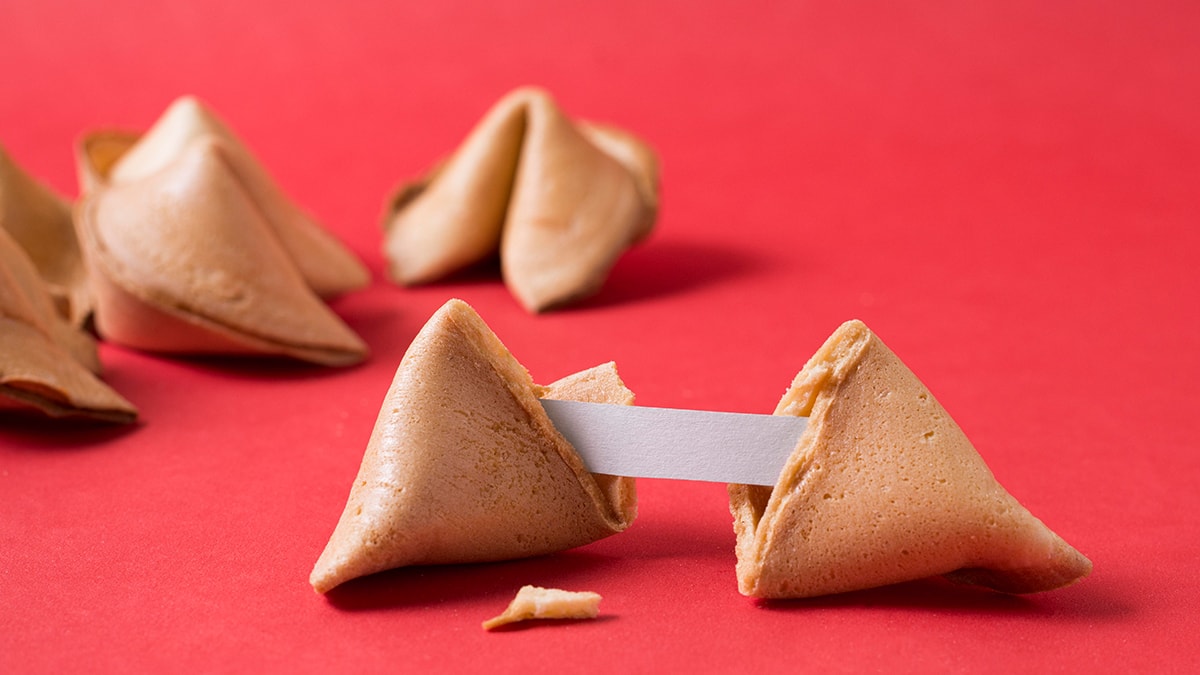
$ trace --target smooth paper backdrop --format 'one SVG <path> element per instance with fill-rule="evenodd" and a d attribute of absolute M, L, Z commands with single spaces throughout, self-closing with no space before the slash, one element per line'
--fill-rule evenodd
<path fill-rule="evenodd" d="M 0 4 L 0 142 L 33 174 L 74 196 L 72 142 L 88 128 L 147 128 L 178 94 L 200 95 L 233 126 L 289 193 L 359 252 L 377 277 L 372 287 L 333 306 L 373 347 L 369 363 L 346 371 L 238 360 L 167 360 L 104 345 L 105 378 L 143 411 L 133 430 L 0 419 L 0 670 L 7 672 L 438 672 L 555 670 L 656 672 L 837 671 L 1187 671 L 1196 661 L 1197 477 L 1200 264 L 1200 52 L 1197 5 L 1183 2 L 672 3 L 81 2 L 17 0 Z M 1095 574 L 1071 589 L 1016 598 L 930 581 L 786 604 L 753 602 L 736 593 L 731 522 L 722 485 L 641 480 L 640 518 L 627 533 L 572 552 L 514 563 L 398 570 L 355 582 L 321 598 L 306 579 L 343 506 L 381 401 L 406 345 L 428 316 L 451 295 L 470 301 L 540 383 L 612 359 L 642 405 L 767 413 L 826 335 L 847 318 L 862 318 L 931 388 L 1012 494 L 1095 562 Z M 663 156 L 663 209 L 657 232 L 619 261 L 602 293 L 577 307 L 544 316 L 527 315 L 489 269 L 421 289 L 398 289 L 382 280 L 379 219 L 390 191 L 451 151 L 490 105 L 513 86 L 544 85 L 573 116 L 616 123 L 644 136 Z M 479 626 L 527 583 L 602 593 L 600 620 L 485 634 Z"/>

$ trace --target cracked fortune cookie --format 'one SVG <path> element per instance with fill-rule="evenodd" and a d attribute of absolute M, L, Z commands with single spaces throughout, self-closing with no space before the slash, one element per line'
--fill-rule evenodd
<path fill-rule="evenodd" d="M 538 401 L 539 397 L 630 405 L 634 399 L 610 363 L 586 370 L 544 387 L 538 386 L 469 305 L 453 299 L 436 312 L 411 343 L 388 390 L 343 513 L 309 578 L 314 589 L 322 594 L 350 579 L 402 566 L 497 561 L 545 554 L 577 547 L 625 530 L 636 516 L 636 489 L 634 479 L 588 473 L 576 451 L 556 430 Z"/>
<path fill-rule="evenodd" d="M 121 133 L 97 133 L 85 138 L 80 147 L 80 173 L 85 193 L 76 208 L 77 228 L 93 291 L 96 329 L 104 339 L 145 351 L 184 354 L 261 354 L 282 355 L 323 365 L 350 365 L 366 358 L 367 345 L 320 299 L 366 283 L 360 262 L 289 203 L 233 135 L 192 98 L 176 102 L 153 129 L 139 140 Z"/>
<path fill-rule="evenodd" d="M 658 210 L 658 160 L 650 147 L 630 133 L 610 126 L 570 120 L 545 91 L 524 87 L 507 95 L 487 113 L 454 154 L 424 179 L 399 191 L 385 217 L 384 251 L 391 279 L 406 285 L 429 282 L 499 254 L 503 279 L 520 303 L 531 312 L 541 312 L 598 292 L 620 254 L 651 232 Z"/>
<path fill-rule="evenodd" d="M 1042 592 L 1070 584 L 1090 573 L 1092 563 L 1037 519 L 1000 485 L 966 436 L 920 381 L 863 323 L 852 320 L 839 328 L 804 367 L 778 405 L 774 414 L 808 416 L 808 425 L 774 487 L 729 485 L 729 493 L 736 537 L 737 575 L 740 592 L 758 598 L 798 598 L 869 588 L 937 575 L 1010 593 Z"/>
<path fill-rule="evenodd" d="M 4 229 L 0 227 L 0 409 L 37 409 L 52 417 L 80 417 L 125 424 L 135 420 L 138 411 L 130 403 L 97 378 L 100 366 L 94 341 L 58 314 L 32 260 Z"/>
<path fill-rule="evenodd" d="M 75 233 L 70 206 L 67 201 L 29 175 L 0 146 L 0 229 L 5 230 L 25 252 L 36 268 L 54 302 L 56 310 L 73 326 L 83 326 L 91 310 L 86 274 Z"/>

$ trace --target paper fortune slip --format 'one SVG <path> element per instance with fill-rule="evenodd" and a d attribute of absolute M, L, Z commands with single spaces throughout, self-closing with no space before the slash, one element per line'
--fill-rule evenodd
<path fill-rule="evenodd" d="M 543 400 L 541 404 L 556 428 L 575 448 L 589 470 L 594 473 L 645 478 L 663 478 L 770 486 L 775 484 L 782 469 L 807 425 L 807 417 L 719 412 L 615 405 L 564 400 Z"/>

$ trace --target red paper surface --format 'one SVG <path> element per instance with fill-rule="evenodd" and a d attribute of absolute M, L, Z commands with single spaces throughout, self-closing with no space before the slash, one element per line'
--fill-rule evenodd
<path fill-rule="evenodd" d="M 33 174 L 74 196 L 72 141 L 86 129 L 148 127 L 176 95 L 199 94 L 233 126 L 290 193 L 364 257 L 377 281 L 333 306 L 373 347 L 369 363 L 343 371 L 257 361 L 169 360 L 104 345 L 106 380 L 141 408 L 142 422 L 131 430 L 0 419 L 0 672 L 66 672 L 615 670 L 654 671 L 1189 671 L 1197 661 L 1197 413 L 1200 277 L 1200 45 L 1196 4 L 1183 2 L 767 3 L 167 3 L 19 1 L 0 4 L 0 143 Z M 731 523 L 723 485 L 641 480 L 640 518 L 627 533 L 560 555 L 498 564 L 400 570 L 353 582 L 324 598 L 311 592 L 306 578 L 340 513 L 384 393 L 406 346 L 427 317 L 451 295 L 470 301 L 540 383 L 612 359 L 643 405 L 769 413 L 795 373 L 840 321 L 863 318 L 924 381 L 969 435 L 1004 486 L 1096 564 L 1094 574 L 1074 587 L 1020 598 L 928 581 L 807 601 L 760 603 L 737 594 Z M 498 280 L 478 275 L 411 290 L 383 281 L 379 216 L 390 190 L 452 150 L 496 98 L 523 83 L 546 86 L 572 115 L 617 123 L 647 138 L 663 157 L 663 209 L 656 234 L 619 261 L 601 295 L 571 310 L 528 316 Z M 490 634 L 479 629 L 525 583 L 602 593 L 602 619 Z"/>

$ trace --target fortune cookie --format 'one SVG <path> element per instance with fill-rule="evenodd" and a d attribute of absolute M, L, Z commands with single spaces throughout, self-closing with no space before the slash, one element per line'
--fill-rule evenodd
<path fill-rule="evenodd" d="M 488 112 L 455 153 L 423 180 L 400 191 L 385 216 L 384 251 L 392 280 L 408 285 L 430 282 L 499 253 L 503 278 L 520 303 L 531 312 L 541 312 L 597 292 L 622 251 L 650 234 L 658 208 L 658 162 L 653 150 L 634 136 L 617 128 L 569 120 L 545 91 L 525 87 L 508 94 Z"/>
<path fill-rule="evenodd" d="M 730 485 L 729 492 L 736 536 L 737 579 L 742 594 L 763 598 L 799 598 L 868 588 L 938 575 L 1011 593 L 1030 593 L 1063 587 L 1089 574 L 1092 563 L 1044 525 L 1000 485 L 965 435 L 915 375 L 862 322 L 850 321 L 839 328 L 804 367 L 778 405 L 774 414 L 808 416 L 808 425 L 774 487 Z"/>
<path fill-rule="evenodd" d="M 260 167 L 223 126 L 192 99 L 180 99 L 147 136 L 135 142 L 129 135 L 102 132 L 85 138 L 80 147 L 80 171 L 85 193 L 76 208 L 78 232 L 93 289 L 96 330 L 107 340 L 147 351 L 190 354 L 277 354 L 325 365 L 347 365 L 363 360 L 368 347 L 319 298 L 360 285 L 360 263 L 283 198 Z"/>
<path fill-rule="evenodd" d="M 222 145 L 229 169 L 246 192 L 308 284 L 319 297 L 328 298 L 365 287 L 370 280 L 367 269 L 350 250 L 287 197 L 262 165 L 246 146 L 215 113 L 194 97 L 186 96 L 176 100 L 144 136 L 118 132 L 96 132 L 84 138 L 78 153 L 80 180 L 85 193 L 97 183 L 131 184 L 144 180 L 173 164 L 197 139 L 209 139 Z"/>
<path fill-rule="evenodd" d="M 9 156 L 0 146 L 0 230 L 5 230 L 24 250 L 36 268 L 54 302 L 56 310 L 74 326 L 82 326 L 91 310 L 86 274 L 77 241 L 70 206 L 65 200 L 27 174 Z"/>
<path fill-rule="evenodd" d="M 573 448 L 554 427 L 537 398 L 561 398 L 628 405 L 633 398 L 611 363 L 585 370 L 546 387 L 539 387 L 469 305 L 453 299 L 436 312 L 411 343 L 388 390 L 345 509 L 309 580 L 316 591 L 324 593 L 347 580 L 401 566 L 494 561 L 546 554 L 583 545 L 625 530 L 637 514 L 634 479 L 590 474 Z"/>
<path fill-rule="evenodd" d="M 0 227 L 0 408 L 35 408 L 53 417 L 74 416 L 121 423 L 133 422 L 137 410 L 126 400 L 98 379 L 95 374 L 100 368 L 94 341 L 56 312 L 53 300 L 44 285 L 32 260 L 4 229 Z"/>

